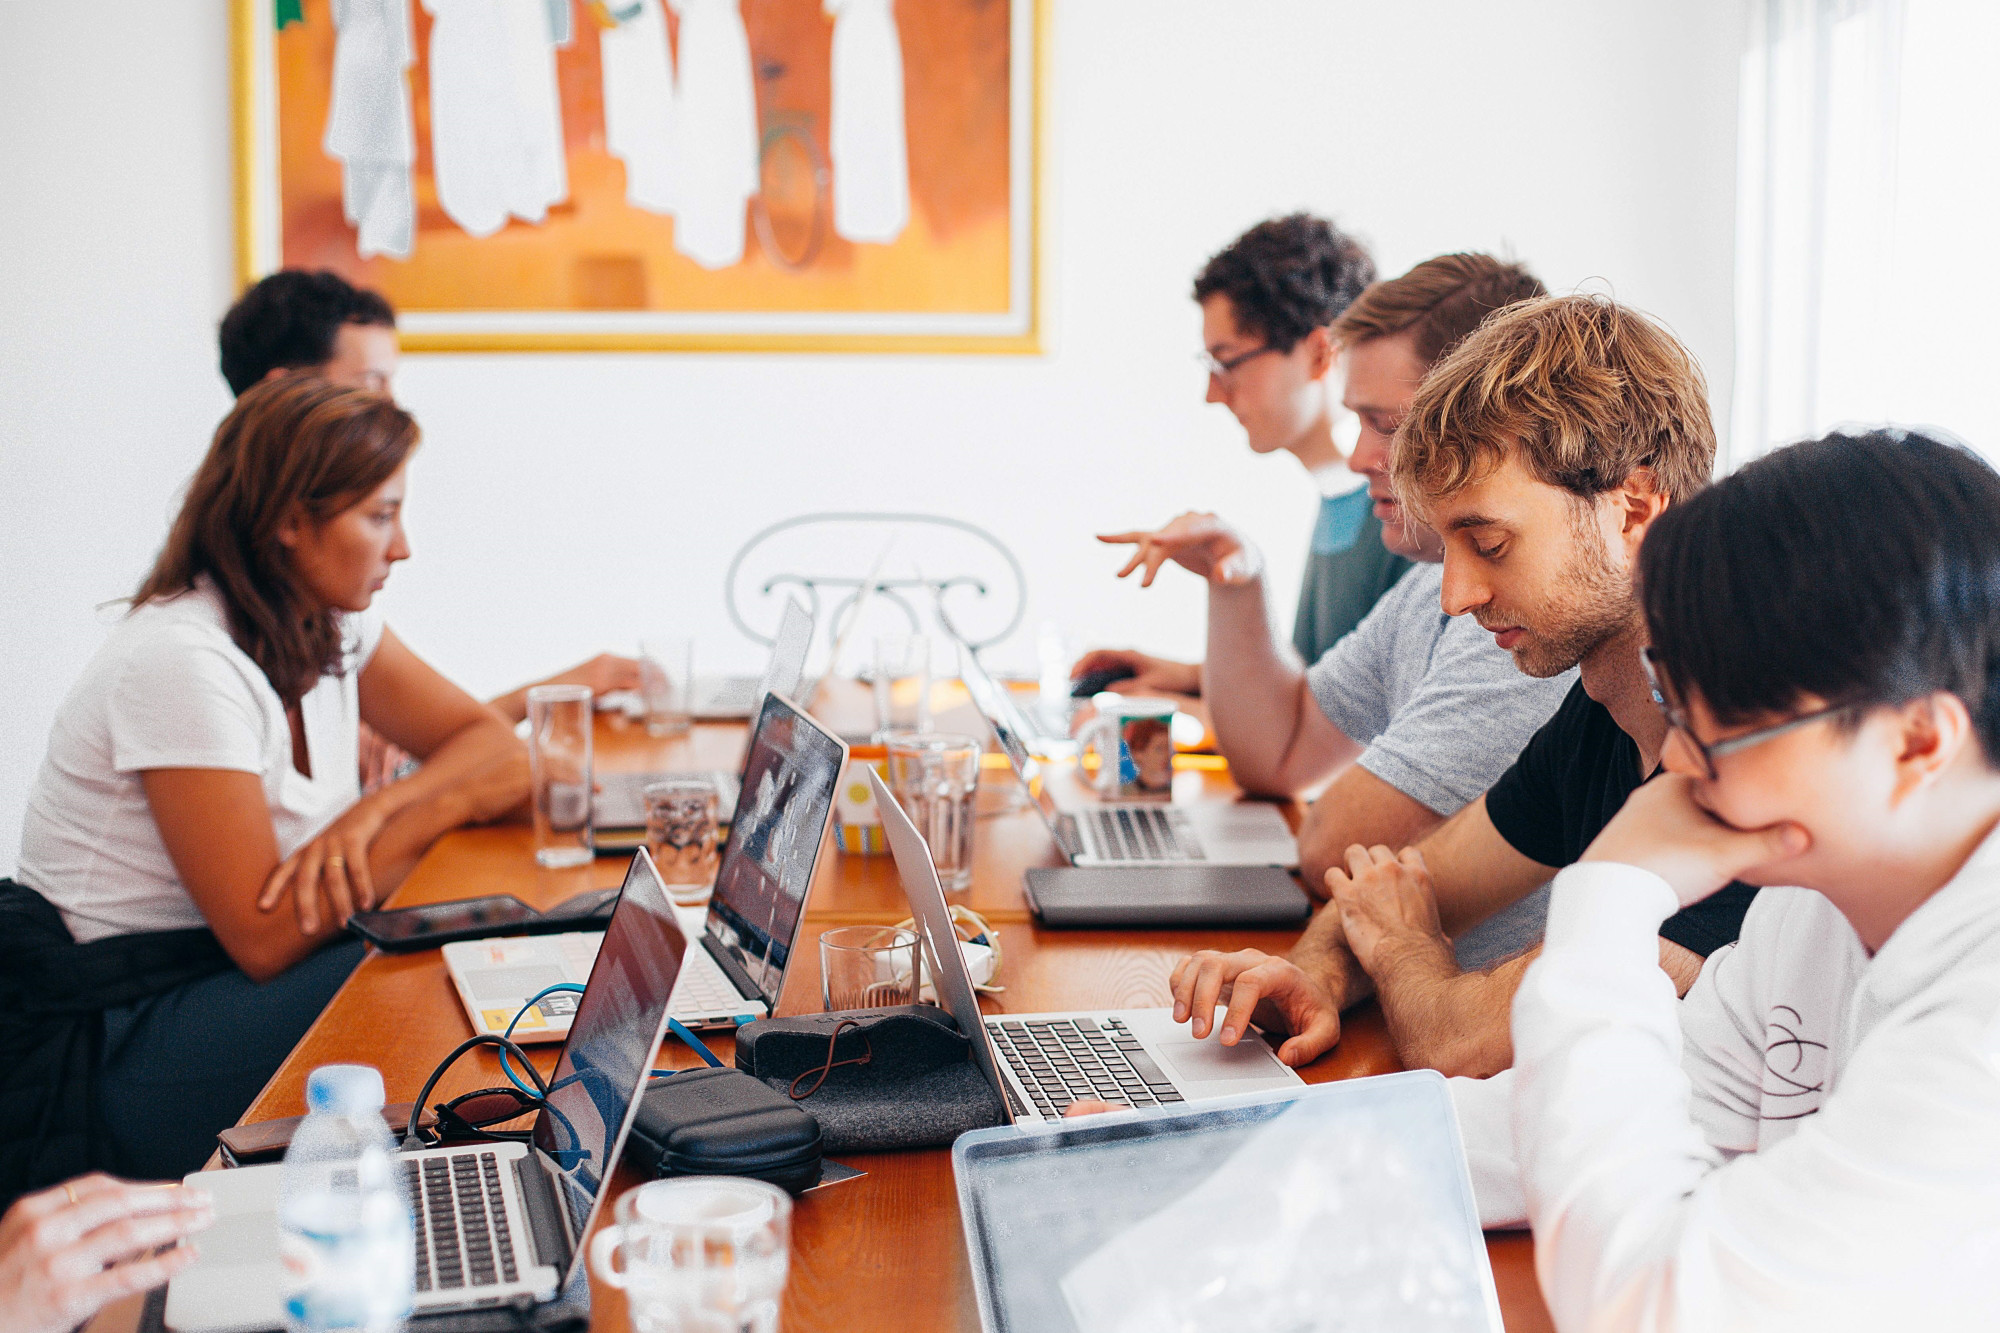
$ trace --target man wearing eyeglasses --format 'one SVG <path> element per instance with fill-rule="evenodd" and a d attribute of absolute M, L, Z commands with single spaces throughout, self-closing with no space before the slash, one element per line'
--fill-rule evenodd
<path fill-rule="evenodd" d="M 1183 962 L 1173 977 L 1177 1015 L 1206 1037 L 1218 998 L 1227 991 L 1222 1042 L 1240 1040 L 1251 1018 L 1293 1033 L 1278 1053 L 1288 1064 L 1306 1064 L 1338 1040 L 1340 1010 L 1375 992 L 1405 1065 L 1487 1076 L 1511 1064 L 1510 1003 L 1533 952 L 1486 971 L 1461 972 L 1447 938 L 1519 901 L 1575 860 L 1658 765 L 1669 723 L 1644 671 L 1645 629 L 1632 579 L 1640 544 L 1655 517 L 1708 484 L 1715 448 L 1703 377 L 1692 357 L 1652 321 L 1602 298 L 1571 296 L 1523 302 L 1494 315 L 1427 374 L 1396 436 L 1390 475 L 1396 494 L 1443 539 L 1442 611 L 1473 618 L 1528 676 L 1548 679 L 1580 666 L 1579 683 L 1491 788 L 1411 848 L 1351 845 L 1325 878 L 1332 899 L 1288 957 L 1204 951 Z M 1735 940 L 1754 890 L 1735 884 L 1671 917 L 1661 928 L 1660 964 L 1684 994 L 1709 954 Z"/>
<path fill-rule="evenodd" d="M 1196 277 L 1192 293 L 1202 312 L 1203 349 L 1197 357 L 1208 373 L 1206 402 L 1225 405 L 1243 428 L 1249 448 L 1260 455 L 1287 451 L 1307 470 L 1322 495 L 1290 641 L 1304 662 L 1311 663 L 1355 626 L 1410 566 L 1410 560 L 1386 547 L 1366 493 L 1366 478 L 1354 472 L 1334 434 L 1334 403 L 1328 388 L 1340 354 L 1329 327 L 1375 278 L 1375 265 L 1363 246 L 1324 219 L 1303 212 L 1261 222 L 1211 258 Z M 1134 694 L 1202 696 L 1202 667 L 1126 650 L 1096 650 L 1076 662 L 1073 674 L 1125 673 L 1111 688 Z"/>

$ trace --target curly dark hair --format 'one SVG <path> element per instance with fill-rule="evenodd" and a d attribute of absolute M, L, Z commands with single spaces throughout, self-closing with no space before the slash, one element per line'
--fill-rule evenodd
<path fill-rule="evenodd" d="M 1330 326 L 1377 276 L 1374 261 L 1363 246 L 1326 219 L 1302 212 L 1260 222 L 1210 259 L 1195 278 L 1192 296 L 1200 303 L 1217 294 L 1229 297 L 1238 328 L 1287 353 L 1314 329 Z"/>
<path fill-rule="evenodd" d="M 338 330 L 344 323 L 395 327 L 395 314 L 389 302 L 376 291 L 355 287 L 331 271 L 287 270 L 272 273 L 249 288 L 224 316 L 219 329 L 220 367 L 233 392 L 239 396 L 276 368 L 289 369 L 322 365 L 333 358 Z"/>

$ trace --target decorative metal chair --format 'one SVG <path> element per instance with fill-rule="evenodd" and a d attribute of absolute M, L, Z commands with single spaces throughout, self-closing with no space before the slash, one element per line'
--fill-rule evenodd
<path fill-rule="evenodd" d="M 1020 624 L 1026 609 L 1025 573 L 1019 561 L 997 537 L 972 523 L 940 515 L 890 512 L 825 512 L 800 515 L 766 527 L 749 539 L 733 558 L 725 578 L 725 600 L 732 622 L 752 640 L 768 646 L 786 594 L 799 593 L 830 644 L 843 643 L 864 623 L 888 619 L 900 632 L 933 633 L 924 616 L 926 606 L 936 630 L 976 651 L 1005 637 Z"/>

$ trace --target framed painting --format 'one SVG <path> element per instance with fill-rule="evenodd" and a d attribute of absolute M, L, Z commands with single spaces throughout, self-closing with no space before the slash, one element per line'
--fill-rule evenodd
<path fill-rule="evenodd" d="M 326 268 L 385 294 L 396 307 L 406 350 L 657 350 L 1037 353 L 1042 349 L 1045 94 L 1050 0 L 233 0 L 238 274 L 245 284 L 282 267 Z"/>

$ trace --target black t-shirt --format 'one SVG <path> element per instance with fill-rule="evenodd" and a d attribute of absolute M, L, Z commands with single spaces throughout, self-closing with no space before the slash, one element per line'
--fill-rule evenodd
<path fill-rule="evenodd" d="M 1578 681 L 1552 718 L 1532 737 L 1521 754 L 1486 794 L 1487 812 L 1497 830 L 1517 852 L 1543 865 L 1562 867 L 1575 863 L 1642 781 L 1638 746 Z M 1662 924 L 1660 935 L 1704 957 L 1739 938 L 1741 924 L 1756 888 L 1734 881 L 1710 897 L 1675 914 Z"/>

